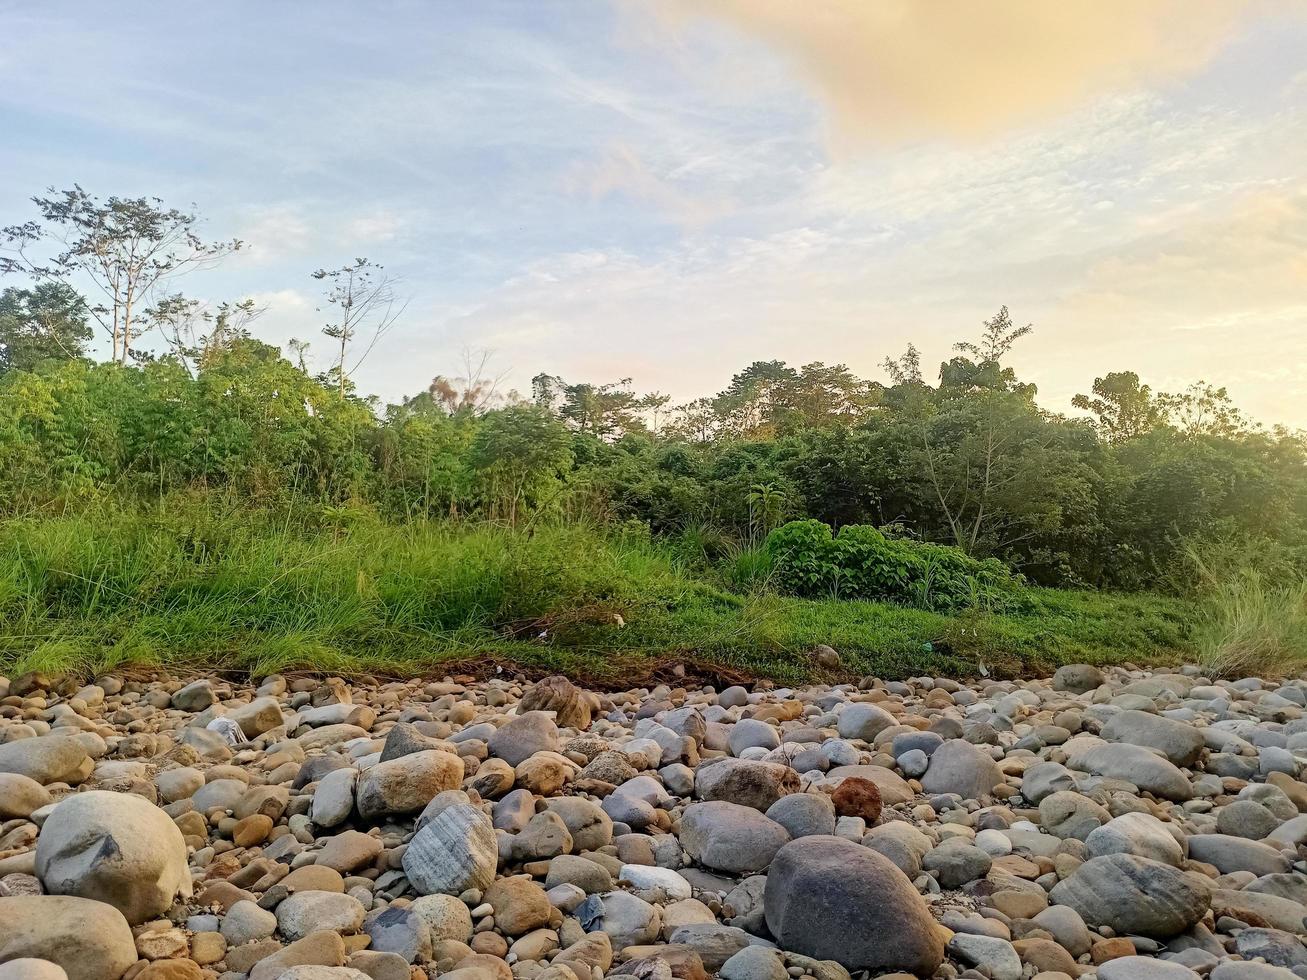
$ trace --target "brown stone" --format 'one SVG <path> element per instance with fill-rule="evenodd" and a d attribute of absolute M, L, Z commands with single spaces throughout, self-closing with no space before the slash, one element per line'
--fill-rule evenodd
<path fill-rule="evenodd" d="M 880 818 L 882 811 L 882 799 L 878 786 L 871 780 L 855 776 L 848 776 L 843 779 L 831 795 L 838 816 L 861 817 L 869 824 L 873 824 Z"/>

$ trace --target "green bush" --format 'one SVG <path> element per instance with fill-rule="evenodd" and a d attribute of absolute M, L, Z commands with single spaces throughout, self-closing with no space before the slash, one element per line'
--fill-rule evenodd
<path fill-rule="evenodd" d="M 1021 605 L 1023 581 L 1002 563 L 994 559 L 978 560 L 953 547 L 890 538 L 873 526 L 847 525 L 835 535 L 828 525 L 811 519 L 784 524 L 768 537 L 766 547 L 771 558 L 773 579 L 780 590 L 799 596 L 829 596 L 876 601 L 887 601 L 929 610 L 955 610 L 969 608 L 1005 610 Z"/>

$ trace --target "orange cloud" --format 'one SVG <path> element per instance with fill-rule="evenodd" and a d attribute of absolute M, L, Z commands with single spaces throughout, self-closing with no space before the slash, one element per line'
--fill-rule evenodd
<path fill-rule="evenodd" d="M 851 141 L 884 141 L 937 136 L 978 137 L 1072 105 L 1096 92 L 1183 76 L 1205 65 L 1256 0 L 810 0 L 675 0 L 660 8 L 681 24 L 705 16 L 728 22 L 788 55 L 831 107 L 836 136 Z"/>

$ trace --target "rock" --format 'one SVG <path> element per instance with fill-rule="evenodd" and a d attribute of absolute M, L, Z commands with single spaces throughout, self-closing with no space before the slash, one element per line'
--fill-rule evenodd
<path fill-rule="evenodd" d="M 1090 926 L 1108 926 L 1120 934 L 1134 934 L 1167 939 L 1187 929 L 1204 915 L 1211 902 L 1211 889 L 1201 878 L 1165 864 L 1129 854 L 1111 854 L 1086 861 L 1073 874 L 1056 884 L 1050 893 L 1050 901 L 1073 908 Z"/>
<path fill-rule="evenodd" d="M 870 849 L 836 837 L 805 837 L 783 846 L 774 859 L 767 877 L 764 905 L 766 925 L 782 948 L 820 959 L 833 959 L 849 970 L 869 970 L 879 973 L 901 970 L 929 977 L 943 960 L 943 941 L 921 897 L 898 868 Z"/>
<path fill-rule="evenodd" d="M 524 694 L 518 705 L 519 714 L 533 712 L 553 712 L 557 726 L 583 731 L 589 728 L 591 721 L 591 708 L 586 696 L 565 677 L 557 675 L 545 678 L 530 687 Z"/>
<path fill-rule="evenodd" d="M 721 967 L 718 974 L 724 980 L 787 980 L 788 976 L 783 959 L 777 951 L 753 945 L 745 947 L 730 957 Z"/>
<path fill-rule="evenodd" d="M 659 933 L 661 918 L 658 908 L 633 895 L 623 892 L 616 891 L 590 897 L 575 912 L 587 932 L 601 931 L 607 935 L 612 945 L 619 949 L 653 942 Z"/>
<path fill-rule="evenodd" d="M 1145 748 L 1136 745 L 1104 742 L 1096 739 L 1086 739 L 1078 745 L 1075 739 L 1065 744 L 1069 751 L 1068 764 L 1070 768 L 1132 783 L 1142 789 L 1169 800 L 1186 801 L 1193 796 L 1192 787 L 1181 771 L 1167 760 Z"/>
<path fill-rule="evenodd" d="M 217 702 L 217 697 L 213 689 L 212 683 L 207 679 L 199 679 L 184 686 L 174 693 L 171 698 L 171 706 L 178 710 L 195 713 L 201 712 Z"/>
<path fill-rule="evenodd" d="M 59 965 L 46 960 L 27 957 L 21 957 L 0 963 L 0 980 L 69 980 L 66 971 Z"/>
<path fill-rule="evenodd" d="M 390 729 L 386 736 L 379 762 L 386 762 L 418 752 L 430 750 L 445 751 L 452 751 L 448 742 L 423 734 L 413 723 L 399 722 Z"/>
<path fill-rule="evenodd" d="M 967 883 L 983 877 L 991 870 L 992 858 L 987 853 L 958 837 L 935 847 L 925 855 L 922 865 L 925 870 L 935 872 L 941 886 L 946 889 L 956 889 Z"/>
<path fill-rule="evenodd" d="M 1073 774 L 1058 762 L 1039 762 L 1027 769 L 1023 774 L 1021 786 L 1022 795 L 1033 804 L 1038 805 L 1044 799 L 1056 792 L 1073 790 L 1076 786 Z"/>
<path fill-rule="evenodd" d="M 491 753 L 516 767 L 538 752 L 561 752 L 561 746 L 555 721 L 550 715 L 540 711 L 529 711 L 513 718 L 490 737 L 489 746 Z"/>
<path fill-rule="evenodd" d="M 365 910 L 359 900 L 350 895 L 331 892 L 309 890 L 299 892 L 283 900 L 276 908 L 276 918 L 280 932 L 289 940 L 299 940 L 318 930 L 328 930 L 348 934 L 358 932 L 363 925 Z"/>
<path fill-rule="evenodd" d="M 62 968 L 70 980 L 118 980 L 137 959 L 134 938 L 126 920 L 118 910 L 105 903 L 72 896 L 25 896 L 21 897 L 0 897 L 0 957 L 6 960 L 33 958 L 48 961 Z"/>
<path fill-rule="evenodd" d="M 280 706 L 274 697 L 260 697 L 248 704 L 239 706 L 228 713 L 226 717 L 236 723 L 247 740 L 251 740 L 285 724 Z"/>
<path fill-rule="evenodd" d="M 1101 734 L 1104 739 L 1114 742 L 1122 742 L 1160 750 L 1173 765 L 1186 768 L 1192 767 L 1199 757 L 1205 744 L 1202 733 L 1191 725 L 1149 712 L 1137 710 L 1127 710 L 1114 715 L 1103 728 Z"/>
<path fill-rule="evenodd" d="M 695 795 L 702 801 L 724 801 L 752 808 L 764 812 L 780 798 L 799 789 L 799 776 L 792 768 L 776 763 L 726 757 L 707 761 L 700 765 L 695 774 Z"/>
<path fill-rule="evenodd" d="M 976 968 L 994 980 L 1020 980 L 1022 973 L 1022 962 L 1011 943 L 1005 940 L 976 934 L 955 933 L 948 943 L 947 949 L 949 953 L 968 965 Z"/>
<path fill-rule="evenodd" d="M 292 967 L 309 966 L 342 966 L 346 960 L 345 943 L 339 934 L 324 929 L 316 931 L 301 939 L 256 961 L 248 971 L 249 980 L 276 980 Z M 233 967 L 231 951 L 226 962 Z"/>
<path fill-rule="evenodd" d="M 1159 819 L 1148 814 L 1137 812 L 1130 812 L 1114 818 L 1099 828 L 1092 830 L 1084 840 L 1090 857 L 1098 857 L 1115 853 L 1132 854 L 1178 867 L 1183 865 L 1184 851 L 1176 838 Z"/>
<path fill-rule="evenodd" d="M 364 930 L 370 939 L 369 949 L 380 953 L 392 953 L 400 956 L 408 963 L 430 958 L 432 947 L 431 932 L 424 918 L 411 908 L 391 906 L 366 919 Z"/>
<path fill-rule="evenodd" d="M 25 738 L 0 744 L 0 773 L 10 773 L 25 776 L 43 785 L 60 782 L 77 785 L 89 776 L 93 768 L 93 763 L 88 753 L 81 743 L 73 738 L 61 735 L 47 735 L 34 738 Z"/>
<path fill-rule="evenodd" d="M 790 836 L 783 826 L 752 808 L 722 801 L 692 803 L 685 811 L 680 824 L 681 844 L 691 858 L 711 868 L 738 874 L 753 872 L 766 868 L 778 850 L 789 841 Z"/>
<path fill-rule="evenodd" d="M 466 942 L 471 938 L 473 930 L 473 921 L 466 904 L 454 896 L 442 894 L 421 895 L 413 900 L 409 908 L 423 919 L 427 926 L 433 943 L 449 940 Z"/>
<path fill-rule="evenodd" d="M 869 825 L 876 823 L 882 815 L 883 802 L 879 787 L 872 780 L 857 776 L 847 776 L 840 781 L 831 794 L 837 817 L 854 817 L 863 819 Z"/>
<path fill-rule="evenodd" d="M 345 822 L 353 811 L 356 781 L 358 777 L 358 771 L 352 768 L 343 768 L 331 771 L 325 774 L 313 793 L 310 815 L 312 822 L 323 828 L 333 828 Z"/>
<path fill-rule="evenodd" d="M 855 702 L 845 706 L 839 714 L 837 722 L 837 731 L 841 737 L 873 742 L 880 732 L 896 723 L 895 717 L 875 704 L 860 702 Z"/>
<path fill-rule="evenodd" d="M 1063 791 L 1052 793 L 1039 802 L 1040 823 L 1045 831 L 1061 839 L 1072 838 L 1085 841 L 1092 833 L 1110 820 L 1111 816 L 1106 809 L 1086 797 L 1074 792 Z"/>
<path fill-rule="evenodd" d="M 951 739 L 946 741 L 931 755 L 929 768 L 921 781 L 923 790 L 929 794 L 956 793 L 967 799 L 976 799 L 989 796 L 1002 781 L 1002 776 L 994 760 L 971 743 L 961 739 Z"/>
<path fill-rule="evenodd" d="M 830 796 L 816 793 L 792 793 L 779 799 L 767 809 L 766 816 L 782 826 L 792 838 L 815 835 L 828 836 L 834 834 L 836 823 L 836 807 Z"/>
<path fill-rule="evenodd" d="M 344 873 L 351 873 L 371 865 L 384 849 L 379 838 L 353 830 L 349 830 L 329 838 L 326 845 L 318 852 L 316 865 Z"/>
<path fill-rule="evenodd" d="M 1104 684 L 1105 678 L 1101 670 L 1089 664 L 1068 664 L 1058 668 L 1053 677 L 1052 684 L 1054 690 L 1065 691 L 1075 694 L 1084 694 Z"/>
<path fill-rule="evenodd" d="M 404 854 L 402 862 L 406 876 L 420 894 L 439 893 L 457 895 L 469 889 L 485 890 L 493 881 L 498 861 L 498 845 L 490 819 L 478 809 L 468 804 L 456 803 L 444 809 L 415 835 Z"/>
<path fill-rule="evenodd" d="M 235 946 L 268 938 L 273 934 L 277 927 L 277 918 L 273 913 L 258 906 L 255 902 L 243 900 L 235 903 L 228 911 L 221 924 L 220 932 L 229 944 Z"/>
<path fill-rule="evenodd" d="M 1143 956 L 1122 956 L 1098 965 L 1097 974 L 1100 980 L 1198 980 L 1198 974 L 1180 964 Z"/>
<path fill-rule="evenodd" d="M 159 809 L 139 796 L 92 790 L 65 798 L 52 809 L 42 828 L 36 847 L 35 869 L 47 892 L 57 895 L 72 895 L 107 903 L 121 912 L 134 925 L 164 913 L 178 894 L 188 898 L 192 890 L 185 843 L 178 827 Z"/>
<path fill-rule="evenodd" d="M 485 891 L 484 899 L 494 910 L 496 929 L 509 936 L 518 936 L 548 924 L 552 908 L 543 889 L 527 876 L 500 878 Z"/>
<path fill-rule="evenodd" d="M 1278 850 L 1260 842 L 1221 834 L 1196 834 L 1188 837 L 1190 858 L 1214 865 L 1223 874 L 1238 871 L 1249 871 L 1258 876 L 1287 872 L 1291 864 Z"/>
<path fill-rule="evenodd" d="M 38 781 L 20 773 L 0 772 L 0 820 L 19 818 L 26 819 L 36 810 L 49 805 L 53 799 L 49 791 Z"/>
<path fill-rule="evenodd" d="M 437 793 L 458 788 L 463 778 L 463 762 L 457 755 L 442 751 L 426 750 L 413 753 L 371 766 L 357 778 L 356 805 L 360 816 L 367 821 L 381 817 L 420 812 Z"/>

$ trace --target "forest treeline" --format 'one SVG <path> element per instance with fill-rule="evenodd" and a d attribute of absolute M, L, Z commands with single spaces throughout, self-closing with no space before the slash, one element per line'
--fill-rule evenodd
<path fill-rule="evenodd" d="M 754 362 L 715 395 L 676 406 L 665 395 L 639 393 L 629 380 L 591 383 L 538 374 L 528 394 L 502 392 L 485 360 L 472 358 L 460 377 L 437 376 L 426 391 L 385 406 L 355 390 L 352 370 L 403 308 L 385 271 L 363 259 L 315 276 L 323 283 L 331 366 L 318 373 L 308 367 L 303 343 L 284 351 L 262 341 L 252 303 L 208 308 L 164 288 L 177 272 L 215 260 L 241 243 L 204 243 L 194 231 L 194 216 L 143 200 L 99 202 L 79 190 L 36 200 L 43 219 L 7 229 L 1 270 L 12 277 L 0 298 L 0 514 L 14 516 L 63 513 L 106 501 L 122 507 L 203 501 L 229 508 L 279 509 L 332 528 L 356 521 L 581 521 L 688 542 L 711 558 L 758 543 L 785 521 L 809 517 L 833 526 L 875 525 L 891 536 L 953 545 L 972 557 L 1001 559 L 1036 584 L 1137 590 L 1186 588 L 1189 551 L 1234 546 L 1271 574 L 1307 568 L 1307 444 L 1302 433 L 1257 426 L 1239 412 L 1223 389 L 1200 382 L 1179 393 L 1154 392 L 1128 369 L 1099 378 L 1062 413 L 1038 404 L 1036 386 L 1009 367 L 1011 349 L 1028 331 L 1001 309 L 936 372 L 926 370 L 915 348 L 885 362 L 886 382 L 863 379 L 842 365 Z M 154 243 L 134 293 L 107 274 Z M 113 345 L 111 357 L 91 358 L 97 327 Z"/>

